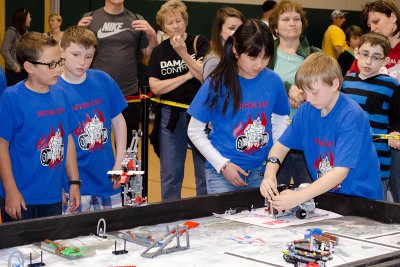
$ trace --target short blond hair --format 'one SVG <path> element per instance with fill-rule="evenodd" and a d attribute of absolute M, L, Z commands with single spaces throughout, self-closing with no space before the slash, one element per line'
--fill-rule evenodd
<path fill-rule="evenodd" d="M 188 25 L 188 20 L 189 20 L 186 6 L 182 1 L 178 0 L 170 0 L 163 4 L 156 14 L 156 19 L 157 25 L 163 29 L 164 21 L 165 18 L 167 13 L 172 13 L 177 12 L 181 13 L 182 17 L 184 20 L 186 25 Z"/>
<path fill-rule="evenodd" d="M 340 89 L 343 81 L 342 71 L 337 61 L 333 58 L 321 52 L 316 52 L 307 57 L 304 61 L 300 66 L 295 76 L 295 82 L 298 87 L 302 90 L 310 89 L 313 83 L 320 81 L 325 84 L 332 86 L 335 78 L 339 78 L 339 85 L 338 90 Z"/>
<path fill-rule="evenodd" d="M 54 14 L 49 15 L 48 20 L 51 20 L 49 19 L 54 18 L 60 22 L 60 25 L 63 21 L 63 20 L 60 14 L 56 13 L 52 13 Z"/>
<path fill-rule="evenodd" d="M 81 26 L 72 26 L 68 28 L 67 29 L 64 33 L 60 44 L 63 49 L 65 49 L 69 47 L 71 43 L 74 43 L 78 45 L 81 45 L 87 49 L 91 48 L 89 47 L 93 47 L 96 49 L 97 44 L 97 40 L 96 37 L 93 32 L 86 28 Z"/>

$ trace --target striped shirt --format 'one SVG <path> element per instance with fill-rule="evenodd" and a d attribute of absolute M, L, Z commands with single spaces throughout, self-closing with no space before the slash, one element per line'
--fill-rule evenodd
<path fill-rule="evenodd" d="M 371 130 L 373 134 L 386 134 L 395 131 L 399 131 L 400 125 L 400 89 L 399 82 L 395 79 L 389 76 L 381 74 L 362 80 L 356 72 L 345 76 L 342 87 L 342 91 L 358 103 L 365 112 L 369 119 Z M 374 139 L 374 144 L 376 148 L 380 163 L 380 171 L 381 179 L 386 179 L 390 178 L 390 169 L 391 155 L 390 148 L 387 140 Z"/>

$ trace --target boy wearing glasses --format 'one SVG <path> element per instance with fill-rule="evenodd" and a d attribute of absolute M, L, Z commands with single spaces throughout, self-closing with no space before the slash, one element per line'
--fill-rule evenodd
<path fill-rule="evenodd" d="M 80 211 L 98 210 L 107 208 L 120 207 L 122 203 L 118 181 L 113 182 L 107 174 L 108 170 L 121 170 L 121 163 L 124 158 L 127 139 L 126 124 L 122 111 L 128 106 L 118 86 L 110 76 L 101 70 L 89 69 L 94 57 L 97 43 L 96 36 L 87 28 L 80 26 L 69 27 L 64 33 L 61 41 L 62 57 L 66 60 L 62 75 L 58 80 L 58 84 L 63 88 L 70 100 L 72 108 L 78 119 L 79 125 L 74 131 L 73 136 L 76 146 L 79 173 L 82 180 L 81 194 L 82 198 Z M 116 152 L 115 159 L 112 148 L 111 133 L 112 128 L 115 134 Z"/>
<path fill-rule="evenodd" d="M 400 89 L 398 81 L 396 79 L 385 74 L 381 74 L 381 70 L 384 70 L 389 60 L 388 55 L 390 48 L 389 40 L 385 36 L 378 33 L 372 32 L 361 36 L 359 47 L 355 49 L 355 55 L 360 73 L 352 73 L 345 76 L 342 88 L 343 92 L 348 95 L 360 105 L 367 115 L 369 119 L 372 132 L 374 136 L 373 142 L 377 151 L 380 163 L 380 175 L 382 182 L 382 186 L 385 200 L 388 187 L 388 183 L 390 176 L 391 152 L 390 147 L 396 149 L 400 149 L 400 139 L 391 138 L 387 139 L 379 138 L 379 135 L 389 134 L 394 136 L 400 134 Z"/>
<path fill-rule="evenodd" d="M 70 181 L 70 190 L 71 194 L 70 205 L 71 212 L 76 210 L 80 204 L 79 178 L 76 160 L 75 147 L 71 133 L 76 125 L 76 121 L 67 96 L 60 87 L 55 86 L 63 62 L 58 44 L 54 39 L 42 33 L 31 32 L 22 36 L 16 48 L 17 59 L 28 74 L 28 78 L 5 90 L 0 99 L 0 175 L 1 179 L 0 190 L 0 204 L 1 214 L 4 222 L 21 219 L 29 219 L 48 216 L 58 215 L 62 213 L 62 181 L 66 170 Z"/>
<path fill-rule="evenodd" d="M 311 55 L 302 63 L 295 77 L 295 82 L 306 96 L 306 101 L 298 110 L 294 116 L 291 124 L 271 149 L 267 161 L 265 174 L 260 189 L 261 193 L 269 200 L 277 210 L 286 210 L 294 207 L 328 191 L 336 193 L 377 200 L 382 200 L 383 196 L 379 174 L 379 161 L 373 143 L 368 119 L 358 104 L 340 91 L 343 78 L 340 67 L 335 59 L 325 54 L 318 52 Z M 298 190 L 286 190 L 278 192 L 277 187 L 276 174 L 289 149 L 303 149 L 308 169 L 314 182 L 309 185 Z"/>

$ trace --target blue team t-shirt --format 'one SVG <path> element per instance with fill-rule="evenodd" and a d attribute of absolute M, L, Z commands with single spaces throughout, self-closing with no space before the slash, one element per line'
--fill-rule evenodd
<path fill-rule="evenodd" d="M 334 167 L 345 167 L 350 169 L 348 175 L 340 185 L 331 190 L 332 192 L 378 200 L 383 200 L 383 195 L 379 173 L 379 163 L 376 151 L 373 145 L 371 132 L 368 119 L 360 106 L 346 95 L 341 93 L 333 109 L 325 116 L 321 118 L 321 111 L 313 107 L 307 102 L 301 106 L 295 115 L 292 122 L 278 141 L 285 146 L 294 149 L 304 150 L 307 165 L 313 179 L 316 180 L 328 172 Z"/>
<path fill-rule="evenodd" d="M 59 86 L 51 86 L 48 93 L 37 93 L 27 88 L 24 80 L 4 91 L 0 99 L 0 137 L 9 142 L 9 151 L 14 178 L 17 186 L 27 205 L 46 204 L 56 203 L 61 201 L 62 180 L 64 175 L 68 141 L 68 137 L 76 123 L 68 98 Z M 0 197 L 5 198 L 4 186 L 0 183 Z"/>
<path fill-rule="evenodd" d="M 3 70 L 0 66 L 0 97 L 6 88 L 7 86 L 7 83 L 5 75 Z"/>
<path fill-rule="evenodd" d="M 233 110 L 233 104 L 229 105 L 226 113 L 222 115 L 223 100 L 225 99 L 226 89 L 224 86 L 220 99 L 222 99 L 215 110 L 207 107 L 211 99 L 206 103 L 207 98 L 212 89 L 210 87 L 210 79 L 206 80 L 192 102 L 188 110 L 189 114 L 198 120 L 205 123 L 211 122 L 212 128 L 209 138 L 213 146 L 225 157 L 245 170 L 250 170 L 260 165 L 267 157 L 273 142 L 272 135 L 271 116 L 273 112 L 279 115 L 285 115 L 289 114 L 289 104 L 283 83 L 277 74 L 268 69 L 264 69 L 254 79 L 246 79 L 239 76 L 239 80 L 242 92 L 242 101 L 238 110 L 234 115 Z M 208 162 L 206 168 L 212 168 Z"/>
<path fill-rule="evenodd" d="M 90 195 L 106 197 L 116 194 L 121 190 L 113 190 L 112 185 L 112 181 L 106 172 L 111 170 L 115 162 L 111 141 L 112 119 L 119 115 L 127 106 L 127 104 L 119 88 L 109 75 L 102 71 L 89 69 L 86 73 L 86 80 L 80 84 L 71 84 L 59 77 L 57 84 L 64 89 L 70 100 L 74 112 L 80 125 L 73 131 L 73 135 L 76 147 L 79 174 L 82 181 L 81 192 L 82 195 Z"/>

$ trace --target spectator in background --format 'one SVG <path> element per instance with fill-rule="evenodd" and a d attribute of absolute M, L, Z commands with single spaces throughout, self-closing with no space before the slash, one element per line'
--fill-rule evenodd
<path fill-rule="evenodd" d="M 385 67 L 380 69 L 382 73 L 390 75 L 400 81 L 400 10 L 391 0 L 375 0 L 367 3 L 362 10 L 362 20 L 365 27 L 370 31 L 380 33 L 386 36 L 389 40 L 391 48 L 388 54 L 389 60 Z M 392 149 L 391 152 L 392 156 L 391 167 L 391 178 L 389 181 L 389 189 L 395 202 L 400 202 L 400 150 Z M 357 67 L 357 63 L 355 60 L 349 72 L 359 72 L 359 68 Z"/>
<path fill-rule="evenodd" d="M 285 87 L 291 107 L 290 118 L 292 118 L 298 108 L 305 100 L 305 93 L 295 85 L 295 75 L 302 62 L 313 52 L 320 50 L 310 46 L 306 37 L 302 34 L 308 25 L 303 9 L 299 3 L 289 0 L 282 0 L 274 7 L 270 22 L 271 29 L 278 37 L 274 42 L 274 52 L 270 60 L 268 67 L 276 72 L 284 82 Z M 292 177 L 297 188 L 301 183 L 307 183 L 311 182 L 311 177 L 307 169 L 303 151 L 294 149 L 289 152 L 278 173 L 277 178 L 279 184 L 290 184 Z M 288 116 L 280 116 L 276 114 L 272 114 L 272 127 L 274 142 L 279 138 L 288 125 Z"/>
<path fill-rule="evenodd" d="M 0 66 L 0 97 L 2 93 L 3 93 L 7 86 L 7 83 L 5 75 L 3 70 Z"/>
<path fill-rule="evenodd" d="M 207 38 L 200 35 L 196 36 L 186 32 L 189 18 L 186 5 L 180 0 L 170 0 L 162 5 L 156 16 L 157 23 L 170 38 L 164 41 L 154 49 L 149 62 L 148 71 L 149 83 L 151 91 L 160 96 L 161 100 L 166 100 L 189 105 L 201 86 L 203 67 L 201 59 L 207 51 L 209 46 Z M 185 109 L 165 104 L 161 104 L 156 116 L 152 133 L 159 143 L 160 171 L 162 200 L 181 199 L 181 192 L 184 175 L 184 166 L 188 142 L 187 130 L 188 124 L 188 117 Z M 196 182 L 196 195 L 206 195 L 205 166 L 205 161 L 199 152 L 192 145 L 192 151 Z"/>
<path fill-rule="evenodd" d="M 57 14 L 58 13 L 54 13 L 49 16 L 48 21 L 49 22 L 50 30 L 47 34 L 52 37 L 60 44 L 63 35 L 63 31 L 61 31 L 61 25 L 63 20 L 62 19 L 61 15 Z"/>
<path fill-rule="evenodd" d="M 153 49 L 157 44 L 156 32 L 150 25 L 141 15 L 132 13 L 124 7 L 124 0 L 105 0 L 105 6 L 101 8 L 83 15 L 82 19 L 78 22 L 78 26 L 82 26 L 86 27 L 96 34 L 98 44 L 95 57 L 93 61 L 92 68 L 102 70 L 109 74 L 116 82 L 125 97 L 130 96 L 135 96 L 140 95 L 137 75 L 139 51 L 142 51 L 144 58 L 149 58 Z M 128 103 L 128 107 L 122 112 L 127 124 L 127 134 L 129 140 L 132 132 L 132 130 L 139 128 L 140 110 L 140 103 Z"/>
<path fill-rule="evenodd" d="M 269 26 L 269 21 L 272 14 L 272 10 L 275 6 L 276 5 L 276 1 L 272 0 L 268 0 L 263 3 L 262 8 L 263 12 L 261 20 L 268 26 Z"/>
<path fill-rule="evenodd" d="M 16 49 L 18 42 L 23 34 L 25 34 L 30 26 L 31 20 L 31 16 L 29 12 L 26 8 L 22 8 L 15 11 L 12 18 L 11 26 L 6 29 L 1 49 L 1 53 L 5 61 L 5 72 L 7 80 L 7 85 L 10 86 L 15 84 L 18 82 L 27 78 L 27 74 L 23 68 L 18 62 L 16 55 Z"/>
<path fill-rule="evenodd" d="M 203 61 L 203 80 L 205 80 L 218 64 L 223 53 L 225 41 L 227 40 L 227 38 L 233 34 L 239 26 L 245 22 L 245 18 L 243 14 L 239 11 L 231 7 L 223 7 L 217 11 L 213 24 L 211 33 L 210 48 L 205 57 Z"/>
<path fill-rule="evenodd" d="M 347 13 L 340 10 L 334 10 L 331 15 L 332 22 L 324 34 L 322 45 L 322 50 L 328 55 L 332 57 L 337 60 L 340 54 L 347 50 L 348 46 L 346 42 L 346 37 L 344 32 L 341 27 L 346 20 L 345 16 Z"/>
<path fill-rule="evenodd" d="M 354 54 L 354 50 L 358 47 L 360 39 L 360 38 L 363 34 L 363 32 L 361 28 L 355 25 L 351 25 L 345 30 L 346 40 L 347 45 L 348 43 L 349 49 L 345 51 L 339 55 L 338 62 L 342 70 L 343 77 L 344 76 L 345 76 L 350 68 L 352 64 L 355 59 Z"/>

